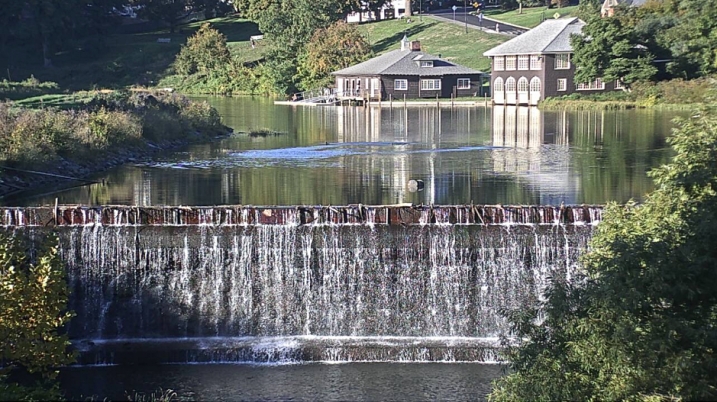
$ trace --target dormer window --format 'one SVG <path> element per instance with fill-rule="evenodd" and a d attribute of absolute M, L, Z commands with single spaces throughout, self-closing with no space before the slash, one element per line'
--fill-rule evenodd
<path fill-rule="evenodd" d="M 420 61 L 420 67 L 433 67 L 434 65 L 432 60 L 428 60 L 424 61 Z"/>

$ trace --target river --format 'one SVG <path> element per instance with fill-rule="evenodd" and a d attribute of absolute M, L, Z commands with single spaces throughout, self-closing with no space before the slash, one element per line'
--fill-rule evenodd
<path fill-rule="evenodd" d="M 525 107 L 406 107 L 396 102 L 393 108 L 275 106 L 269 98 L 251 98 L 205 97 L 219 111 L 225 123 L 236 131 L 231 137 L 210 143 L 195 145 L 148 160 L 137 161 L 94 176 L 102 183 L 13 200 L 13 205 L 52 205 L 57 197 L 60 204 L 200 205 L 342 205 L 358 203 L 379 205 L 401 203 L 428 204 L 603 204 L 609 201 L 625 202 L 631 199 L 640 200 L 654 187 L 646 172 L 668 161 L 670 154 L 665 141 L 677 113 L 650 110 L 547 112 Z M 411 179 L 422 180 L 425 185 L 422 191 L 410 192 L 407 184 Z M 253 131 L 263 131 L 263 135 L 249 135 Z"/>
<path fill-rule="evenodd" d="M 119 399 L 170 388 L 183 400 L 481 400 L 489 393 L 491 381 L 502 374 L 503 367 L 494 361 L 456 362 L 455 344 L 494 337 L 503 323 L 497 315 L 498 307 L 514 305 L 521 297 L 535 297 L 548 276 L 574 271 L 577 251 L 584 249 L 591 229 L 580 230 L 580 237 L 547 227 L 545 238 L 528 228 L 526 238 L 513 229 L 498 228 L 491 233 L 466 227 L 425 229 L 426 248 L 408 252 L 409 247 L 408 228 L 386 231 L 362 228 L 366 235 L 350 236 L 354 228 L 310 228 L 308 236 L 295 227 L 244 229 L 201 228 L 199 235 L 185 234 L 190 229 L 98 228 L 66 228 L 63 256 L 77 256 L 70 273 L 81 322 L 71 324 L 71 331 L 91 349 L 105 342 L 110 346 L 91 364 L 66 368 L 61 373 L 62 388 L 70 400 L 90 397 Z M 404 107 L 399 103 L 387 108 L 274 106 L 270 99 L 206 97 L 235 131 L 231 137 L 142 160 L 96 175 L 99 184 L 24 197 L 16 205 L 86 204 L 173 205 L 243 205 L 450 204 L 600 204 L 642 199 L 653 187 L 646 172 L 670 159 L 666 143 L 676 113 L 631 110 L 627 111 L 544 112 L 534 108 L 498 107 Z M 232 357 L 207 357 L 203 349 L 177 357 L 183 364 L 115 365 L 121 353 L 152 357 L 151 342 L 232 343 L 228 335 L 257 337 L 231 347 Z M 301 361 L 314 346 L 299 343 L 320 343 L 317 361 Z M 156 331 L 154 341 L 136 337 L 136 329 Z M 415 192 L 407 186 L 410 179 L 423 181 L 423 188 Z"/>

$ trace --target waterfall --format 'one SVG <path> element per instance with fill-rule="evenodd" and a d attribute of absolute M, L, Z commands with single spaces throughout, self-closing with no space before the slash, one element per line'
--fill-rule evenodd
<path fill-rule="evenodd" d="M 572 276 L 592 234 L 593 225 L 557 224 L 446 224 L 449 220 L 443 213 L 418 212 L 412 225 L 348 224 L 299 224 L 303 219 L 282 217 L 284 224 L 234 225 L 179 224 L 169 225 L 113 225 L 93 224 L 58 226 L 60 255 L 66 265 L 71 289 L 70 307 L 76 314 L 68 329 L 85 363 L 228 361 L 476 361 L 494 360 L 497 337 L 508 328 L 499 310 L 536 303 L 550 278 Z M 44 231 L 35 226 L 15 227 L 18 231 Z"/>

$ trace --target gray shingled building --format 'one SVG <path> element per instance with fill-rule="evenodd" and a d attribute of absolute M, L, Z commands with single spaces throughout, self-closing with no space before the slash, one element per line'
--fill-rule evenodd
<path fill-rule="evenodd" d="M 420 51 L 420 42 L 415 41 L 411 42 L 404 36 L 400 49 L 395 50 L 361 63 L 332 73 L 335 77 L 336 94 L 340 98 L 403 99 L 422 98 L 444 98 L 468 96 L 482 96 L 483 73 Z"/>
<path fill-rule="evenodd" d="M 574 83 L 574 77 L 576 66 L 570 61 L 573 52 L 570 42 L 570 35 L 580 33 L 585 23 L 577 18 L 564 18 L 560 19 L 547 20 L 533 29 L 498 46 L 484 53 L 484 55 L 490 57 L 492 65 L 491 84 L 494 104 L 515 104 L 536 105 L 542 98 L 565 95 L 575 92 L 590 93 L 621 89 L 619 82 L 603 82 L 599 79 L 589 83 Z"/>

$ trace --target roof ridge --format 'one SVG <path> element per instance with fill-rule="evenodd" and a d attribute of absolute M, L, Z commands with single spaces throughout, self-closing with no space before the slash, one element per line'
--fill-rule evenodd
<path fill-rule="evenodd" d="M 548 49 L 560 36 L 567 28 L 568 27 L 578 20 L 578 18 L 576 17 L 572 17 L 568 19 L 566 19 L 566 22 L 560 31 L 556 34 L 553 37 L 541 50 L 541 52 L 545 51 L 545 49 Z"/>

